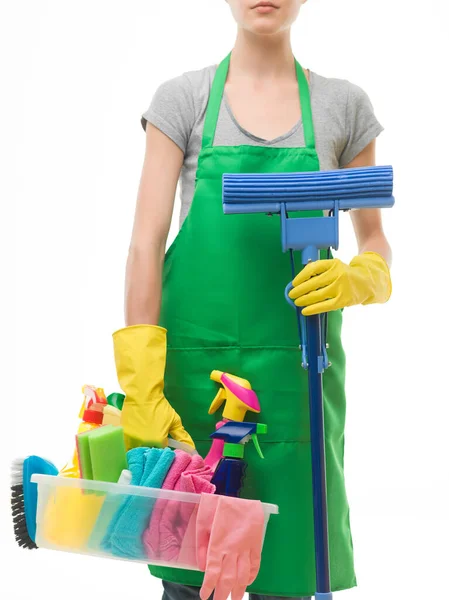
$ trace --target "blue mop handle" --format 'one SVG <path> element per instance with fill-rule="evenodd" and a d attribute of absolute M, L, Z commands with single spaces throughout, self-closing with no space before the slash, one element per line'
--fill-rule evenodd
<path fill-rule="evenodd" d="M 314 531 L 316 575 L 316 600 L 331 600 L 330 564 L 329 549 L 327 490 L 325 436 L 323 388 L 323 373 L 329 364 L 323 336 L 321 315 L 315 315 L 307 317 L 302 316 L 300 310 L 288 294 L 294 286 L 290 282 L 285 289 L 285 296 L 288 303 L 297 311 L 301 332 L 303 359 L 302 366 L 308 371 L 309 405 L 311 446 Z M 316 248 L 312 253 L 318 260 L 319 254 Z"/>
<path fill-rule="evenodd" d="M 323 362 L 321 340 L 321 320 L 320 315 L 306 317 L 307 342 L 309 355 L 308 372 L 310 425 L 311 439 L 312 471 L 313 504 L 314 514 L 314 528 L 316 575 L 316 600 L 332 600 L 330 573 L 327 491 L 324 413 L 322 363 Z"/>

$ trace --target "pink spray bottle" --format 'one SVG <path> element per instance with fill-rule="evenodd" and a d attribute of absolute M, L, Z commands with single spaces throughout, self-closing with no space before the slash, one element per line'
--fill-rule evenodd
<path fill-rule="evenodd" d="M 225 403 L 222 420 L 216 424 L 216 430 L 223 426 L 226 422 L 230 421 L 243 422 L 248 411 L 257 414 L 261 412 L 260 404 L 257 395 L 253 390 L 249 381 L 233 375 L 214 370 L 211 374 L 210 379 L 221 384 L 221 386 L 209 409 L 209 414 L 213 414 L 218 411 L 222 404 Z M 224 440 L 217 438 L 213 440 L 211 448 L 205 459 L 205 464 L 215 471 L 219 463 L 223 456 L 224 444 Z"/>

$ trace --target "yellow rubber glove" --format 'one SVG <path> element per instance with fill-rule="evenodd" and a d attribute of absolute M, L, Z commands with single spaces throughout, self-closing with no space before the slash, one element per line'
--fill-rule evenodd
<path fill-rule="evenodd" d="M 126 397 L 123 406 L 121 420 L 125 435 L 125 442 L 128 449 L 140 446 L 151 446 L 166 447 L 169 433 L 174 439 L 194 447 L 192 439 L 183 426 L 180 418 L 164 396 L 164 376 L 166 360 L 166 329 L 150 325 L 138 325 L 122 329 L 113 334 L 114 350 L 118 381 Z"/>
<path fill-rule="evenodd" d="M 357 256 L 347 265 L 338 259 L 321 260 L 308 264 L 297 276 L 293 282 L 293 288 L 288 295 L 298 307 L 303 307 L 302 314 L 306 316 L 314 315 L 360 304 L 384 303 L 388 301 L 391 295 L 392 287 L 389 268 L 385 260 L 378 254 L 374 252 L 366 252 Z"/>

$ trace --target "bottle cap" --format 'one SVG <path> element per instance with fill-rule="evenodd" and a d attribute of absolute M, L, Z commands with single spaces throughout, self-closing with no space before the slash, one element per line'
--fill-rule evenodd
<path fill-rule="evenodd" d="M 103 412 L 97 410 L 85 409 L 83 413 L 82 420 L 89 423 L 101 425 L 103 421 Z"/>
<path fill-rule="evenodd" d="M 122 409 L 125 398 L 125 395 L 120 393 L 110 393 L 112 394 L 108 395 L 107 400 L 108 404 L 116 408 L 121 411 Z"/>

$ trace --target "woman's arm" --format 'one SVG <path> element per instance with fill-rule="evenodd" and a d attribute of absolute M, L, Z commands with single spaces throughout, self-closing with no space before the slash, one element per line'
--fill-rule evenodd
<path fill-rule="evenodd" d="M 392 258 L 392 251 L 383 231 L 381 209 L 360 209 L 350 211 L 352 221 L 358 244 L 360 254 L 367 251 L 377 252 L 384 258 L 389 266 L 391 266 Z M 350 168 L 372 166 L 376 164 L 375 139 L 350 163 L 345 166 L 345 168 Z"/>
<path fill-rule="evenodd" d="M 147 122 L 146 131 L 146 151 L 138 194 L 134 223 L 126 270 L 125 315 L 126 325 L 147 324 L 158 325 L 161 301 L 162 271 L 166 243 L 171 221 L 177 184 L 184 157 L 182 150 L 169 138 L 155 127 Z"/>

